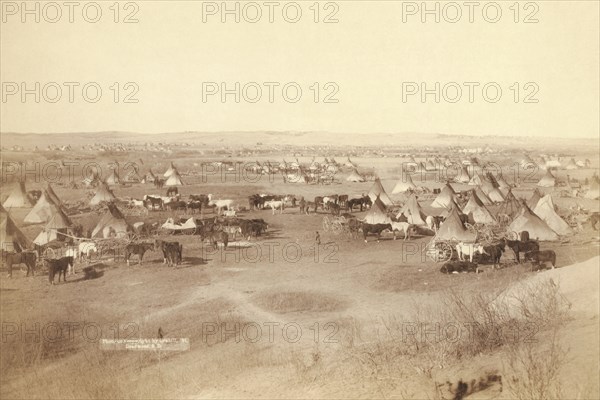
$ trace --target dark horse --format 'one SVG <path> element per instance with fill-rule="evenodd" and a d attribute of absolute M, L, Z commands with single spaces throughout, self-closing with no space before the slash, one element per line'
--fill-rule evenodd
<path fill-rule="evenodd" d="M 519 253 L 522 252 L 526 253 L 534 251 L 537 252 L 539 251 L 539 243 L 534 240 L 525 241 L 513 240 L 506 240 L 505 238 L 504 244 L 513 250 L 515 254 L 516 259 L 520 264 L 520 258 Z"/>
<path fill-rule="evenodd" d="M 142 265 L 143 257 L 146 251 L 154 251 L 154 243 L 131 243 L 126 246 L 125 251 L 125 258 L 129 267 L 130 263 L 130 257 L 133 255 L 137 255 L 139 258 L 139 264 Z"/>
<path fill-rule="evenodd" d="M 36 252 L 32 251 L 33 252 L 8 253 L 4 253 L 4 260 L 8 268 L 8 276 L 12 278 L 12 266 L 16 264 L 25 264 L 27 267 L 27 277 L 31 271 L 33 277 L 36 263 L 37 256 Z"/>
<path fill-rule="evenodd" d="M 392 225 L 390 223 L 384 224 L 373 224 L 363 223 L 362 229 L 363 233 L 363 237 L 366 244 L 367 242 L 367 237 L 369 234 L 377 236 L 377 243 L 380 239 L 381 233 L 385 230 L 393 231 Z"/>

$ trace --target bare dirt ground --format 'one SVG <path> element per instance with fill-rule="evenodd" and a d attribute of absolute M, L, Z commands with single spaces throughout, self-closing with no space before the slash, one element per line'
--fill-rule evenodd
<path fill-rule="evenodd" d="M 379 243 L 325 233 L 322 229 L 323 214 L 300 215 L 297 208 L 288 208 L 281 216 L 268 210 L 239 213 L 244 218 L 264 218 L 269 224 L 269 233 L 248 249 L 212 250 L 201 244 L 197 236 L 177 236 L 184 246 L 184 262 L 176 269 L 165 266 L 159 253 L 150 251 L 141 266 L 107 258 L 76 266 L 78 272 L 65 282 L 50 287 L 47 276 L 39 272 L 33 279 L 18 271 L 8 280 L 4 269 L 0 281 L 0 302 L 2 322 L 1 398 L 456 398 L 523 398 L 541 394 L 547 398 L 599 398 L 598 242 L 589 241 L 599 235 L 588 226 L 565 243 L 543 243 L 541 247 L 554 249 L 558 256 L 556 271 L 531 272 L 525 264 L 477 274 L 444 275 L 422 251 L 414 252 L 407 242 L 384 237 Z M 317 195 L 367 193 L 372 183 L 344 183 L 328 186 L 283 184 L 282 180 L 250 182 L 223 181 L 211 175 L 206 182 L 190 177 L 180 193 L 209 193 L 246 205 L 247 196 L 254 193 L 293 194 L 311 198 Z M 502 298 L 508 299 L 511 312 L 524 311 L 516 297 L 530 306 L 521 316 L 529 323 L 514 342 L 471 338 L 412 341 L 406 329 L 436 322 L 463 324 L 467 321 L 515 322 L 490 305 Z M 100 338 L 155 338 L 160 327 L 165 337 L 190 338 L 190 351 L 176 352 L 136 351 L 101 351 Z M 359 164 L 376 167 L 389 194 L 399 176 L 394 159 L 358 159 Z M 115 194 L 120 197 L 164 192 L 139 183 L 130 187 L 115 187 Z M 74 200 L 84 195 L 85 190 L 54 187 L 61 200 Z M 93 227 L 99 215 L 74 216 L 74 221 Z M 86 280 L 81 268 L 93 266 L 98 276 Z M 431 238 L 420 237 L 409 242 L 422 249 Z M 40 225 L 22 229 L 32 239 L 39 231 Z M 15 210 L 10 213 L 19 224 L 27 211 Z M 573 199 L 556 198 L 561 208 L 575 203 Z M 598 202 L 577 200 L 584 207 L 597 209 Z M 164 222 L 166 214 L 151 212 L 149 218 Z M 480 306 L 483 313 L 465 317 L 465 310 L 473 310 Z M 314 245 L 315 231 L 321 231 L 322 245 Z M 55 325 L 62 327 L 62 339 L 55 340 Z M 518 189 L 528 198 L 532 184 Z M 440 331 L 432 330 L 427 338 L 440 339 Z M 519 370 L 519 366 L 538 374 L 532 377 Z M 70 335 L 63 326 L 76 323 Z M 427 182 L 432 188 L 441 186 L 440 182 Z M 535 289 L 516 289 L 526 283 Z M 460 382 L 468 383 L 463 394 Z M 461 308 L 460 302 L 473 305 Z"/>

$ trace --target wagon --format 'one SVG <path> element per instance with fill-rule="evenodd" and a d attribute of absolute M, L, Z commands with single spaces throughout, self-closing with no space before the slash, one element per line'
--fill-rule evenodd
<path fill-rule="evenodd" d="M 352 236 L 352 231 L 350 225 L 351 224 L 350 220 L 355 219 L 354 217 L 336 216 L 330 217 L 326 216 L 323 219 L 323 230 L 326 232 L 331 232 L 336 235 L 343 234 L 347 236 Z"/>
<path fill-rule="evenodd" d="M 512 240 L 518 240 L 518 234 L 510 229 L 507 225 L 501 223 L 493 224 L 493 225 L 478 223 L 473 224 L 465 223 L 465 227 L 471 232 L 477 234 L 477 241 L 485 245 L 490 245 L 497 241 L 505 239 Z"/>
<path fill-rule="evenodd" d="M 166 234 L 176 234 L 178 233 L 188 235 L 194 235 L 197 230 L 197 226 L 195 221 L 193 217 L 192 217 L 184 221 L 177 223 L 172 218 L 168 218 L 166 222 L 159 228 L 159 233 Z"/>
<path fill-rule="evenodd" d="M 426 245 L 426 254 L 428 258 L 435 262 L 444 262 L 448 261 L 452 258 L 455 247 L 458 241 L 441 240 L 435 237 Z"/>

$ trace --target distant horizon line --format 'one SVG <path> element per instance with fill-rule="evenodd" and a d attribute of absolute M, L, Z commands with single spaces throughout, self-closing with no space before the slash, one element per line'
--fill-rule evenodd
<path fill-rule="evenodd" d="M 195 133 L 200 134 L 239 133 L 265 133 L 294 134 L 303 133 L 301 134 L 316 133 L 343 134 L 352 134 L 363 135 L 376 134 L 397 135 L 410 134 L 446 136 L 454 136 L 459 137 L 463 136 L 476 137 L 481 137 L 530 138 L 569 139 L 595 139 L 596 137 L 579 136 L 569 137 L 545 136 L 517 135 L 504 134 L 500 135 L 492 134 L 449 133 L 429 132 L 379 132 L 375 131 L 371 132 L 355 132 L 325 131 L 313 130 L 309 131 L 263 130 L 241 130 L 189 131 L 147 132 L 116 130 L 105 130 L 101 131 L 75 131 L 53 132 L 26 132 L 8 131 L 6 132 L 0 131 L 0 135 L 6 134 L 25 135 L 49 135 L 72 134 L 80 134 L 84 135 L 106 133 L 146 135 L 175 134 Z M 599 132 L 598 138 L 600 138 Z"/>

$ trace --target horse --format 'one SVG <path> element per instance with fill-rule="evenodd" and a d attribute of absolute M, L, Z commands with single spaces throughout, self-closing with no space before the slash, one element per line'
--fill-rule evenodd
<path fill-rule="evenodd" d="M 333 203 L 330 202 L 329 204 L 328 202 L 329 210 L 333 216 L 338 216 L 340 215 L 341 207 L 340 205 Z"/>
<path fill-rule="evenodd" d="M 531 261 L 539 267 L 543 263 L 550 262 L 553 270 L 555 269 L 556 263 L 556 253 L 552 250 L 545 250 L 543 251 L 531 251 L 525 253 L 525 261 Z"/>
<path fill-rule="evenodd" d="M 316 196 L 314 199 L 314 205 L 315 203 L 314 209 L 315 213 L 316 213 L 319 206 L 323 209 L 324 209 L 324 198 L 321 196 Z"/>
<path fill-rule="evenodd" d="M 360 206 L 360 210 L 362 213 L 363 209 L 363 208 L 367 208 L 372 205 L 372 202 L 369 196 L 364 196 L 360 198 L 355 198 L 348 200 L 346 204 L 349 211 L 352 212 L 355 206 Z"/>
<path fill-rule="evenodd" d="M 500 260 L 505 250 L 505 246 L 504 243 L 498 243 L 496 244 L 482 247 L 484 248 L 484 253 L 490 256 L 491 260 L 493 264 L 493 268 L 495 268 L 500 265 Z"/>
<path fill-rule="evenodd" d="M 16 264 L 25 264 L 27 268 L 27 272 L 26 276 L 29 276 L 30 270 L 33 277 L 36 264 L 37 254 L 35 251 L 27 252 L 13 253 L 7 253 L 4 257 L 5 262 L 8 267 L 8 276 L 12 278 L 12 266 Z"/>
<path fill-rule="evenodd" d="M 390 223 L 384 224 L 373 224 L 363 223 L 362 228 L 364 241 L 367 243 L 367 235 L 372 234 L 377 235 L 377 242 L 379 242 L 381 233 L 386 230 L 393 231 L 392 225 Z"/>
<path fill-rule="evenodd" d="M 149 250 L 152 251 L 154 250 L 154 244 L 150 243 L 131 243 L 126 246 L 125 251 L 125 257 L 128 267 L 130 264 L 130 257 L 133 255 L 137 255 L 139 258 L 139 265 L 143 264 L 142 263 L 145 252 Z"/>
<path fill-rule="evenodd" d="M 440 216 L 427 216 L 426 219 L 426 223 L 429 229 L 435 232 L 439 229 L 441 222 L 443 222 L 444 218 Z"/>
<path fill-rule="evenodd" d="M 505 239 L 504 242 L 505 246 L 507 246 L 512 249 L 515 254 L 515 257 L 518 263 L 520 263 L 520 257 L 519 253 L 524 252 L 539 251 L 539 243 L 534 240 L 530 240 L 525 242 L 517 240 L 509 240 Z"/>
<path fill-rule="evenodd" d="M 460 261 L 464 261 L 464 255 L 469 255 L 469 261 L 473 263 L 473 257 L 476 252 L 480 254 L 486 254 L 483 245 L 475 243 L 467 243 L 459 242 L 456 246 L 456 250 Z"/>
<path fill-rule="evenodd" d="M 393 232 L 394 232 L 394 240 L 396 240 L 396 231 L 402 231 L 404 234 L 404 240 L 410 240 L 411 232 L 416 233 L 417 229 L 416 225 L 408 223 L 409 222 L 392 222 L 391 224 Z"/>
<path fill-rule="evenodd" d="M 231 210 L 233 206 L 233 200 L 229 199 L 221 200 L 213 200 L 212 198 L 212 194 L 208 194 L 209 201 L 208 205 L 216 207 L 217 211 L 217 214 L 220 214 L 223 208 L 227 208 L 227 210 Z"/>
<path fill-rule="evenodd" d="M 272 214 L 275 215 L 276 210 L 280 210 L 280 214 L 283 214 L 283 211 L 285 207 L 285 205 L 284 201 L 278 201 L 270 200 L 272 201 L 267 201 L 264 203 L 266 208 L 267 207 L 271 207 L 272 210 Z"/>
<path fill-rule="evenodd" d="M 157 197 L 146 195 L 145 195 L 143 199 L 144 205 L 147 208 L 151 210 L 156 210 L 154 209 L 163 210 L 164 208 L 164 202 L 161 197 Z"/>

